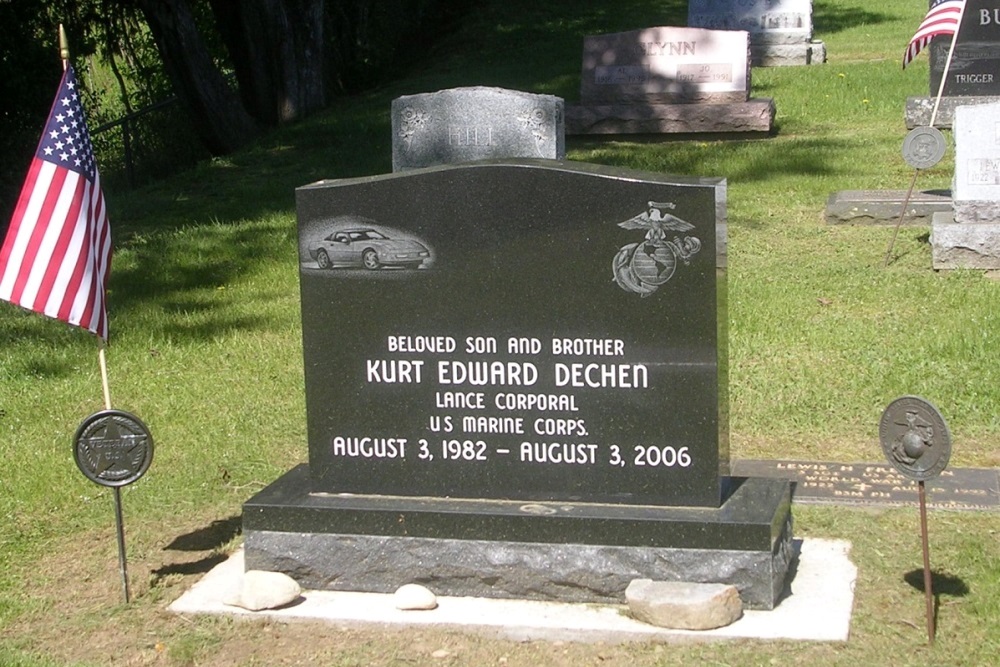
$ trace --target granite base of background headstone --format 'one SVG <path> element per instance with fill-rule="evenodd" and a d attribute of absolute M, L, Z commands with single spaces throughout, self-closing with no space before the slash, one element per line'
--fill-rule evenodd
<path fill-rule="evenodd" d="M 934 127 L 941 129 L 950 129 L 953 125 L 955 109 L 961 106 L 973 106 L 1000 103 L 1000 96 L 946 96 L 941 98 L 934 124 Z M 907 129 L 929 126 L 935 101 L 935 97 L 909 97 L 906 102 L 905 113 L 905 121 Z"/>
<path fill-rule="evenodd" d="M 824 42 L 812 39 L 812 0 L 742 0 L 738 3 L 728 0 L 691 0 L 688 4 L 688 26 L 721 30 L 746 30 L 750 37 L 750 61 L 753 66 L 795 66 L 821 64 L 826 62 L 826 48 Z"/>
<path fill-rule="evenodd" d="M 691 27 L 657 27 L 626 32 L 589 36 L 584 40 L 580 103 L 566 107 L 566 133 L 572 135 L 661 134 L 771 132 L 776 108 L 772 99 L 749 99 L 750 81 L 749 34 L 742 30 L 713 30 Z"/>
<path fill-rule="evenodd" d="M 1000 103 L 988 105 L 962 106 L 956 108 L 954 123 L 955 153 L 955 170 L 952 187 L 953 199 L 952 211 L 936 213 L 932 220 L 931 240 L 933 269 L 1000 269 Z"/>
<path fill-rule="evenodd" d="M 903 190 L 851 190 L 832 193 L 828 199 L 825 211 L 825 219 L 828 224 L 899 224 L 902 213 L 902 225 L 931 225 L 933 214 L 941 212 L 949 212 L 952 207 L 950 192 L 945 190 L 914 191 L 907 202 L 907 192 Z M 902 209 L 904 202 L 908 204 L 904 215 Z"/>
<path fill-rule="evenodd" d="M 773 125 L 776 110 L 773 98 L 755 98 L 747 101 L 724 104 L 669 104 L 629 105 L 571 105 L 566 108 L 566 132 L 570 135 L 665 134 L 708 133 L 769 133 Z"/>
<path fill-rule="evenodd" d="M 735 491 L 720 508 L 648 507 L 583 503 L 465 500 L 309 493 L 308 468 L 301 464 L 244 504 L 243 521 L 247 569 L 283 571 L 306 588 L 390 593 L 406 583 L 422 584 L 439 595 L 583 602 L 624 603 L 624 591 L 633 579 L 730 584 L 736 586 L 747 609 L 773 609 L 782 594 L 792 555 L 791 484 L 785 480 L 741 478 Z"/>

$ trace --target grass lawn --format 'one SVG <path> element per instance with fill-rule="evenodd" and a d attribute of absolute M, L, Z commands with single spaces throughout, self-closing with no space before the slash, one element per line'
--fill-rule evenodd
<path fill-rule="evenodd" d="M 164 607 L 239 544 L 240 503 L 306 456 L 293 188 L 316 180 L 391 172 L 390 100 L 400 95 L 466 85 L 493 85 L 578 99 L 580 55 L 584 35 L 685 22 L 686 2 L 581 0 L 571 3 L 484 0 L 452 35 L 414 59 L 390 85 L 334 103 L 326 113 L 274 133 L 243 151 L 133 192 L 107 192 L 117 248 L 110 281 L 110 372 L 113 404 L 140 416 L 155 434 L 156 456 L 148 475 L 123 491 L 134 602 L 121 604 L 111 494 L 82 477 L 73 462 L 70 443 L 80 421 L 103 407 L 95 342 L 83 332 L 0 303 L 0 665 L 27 667 L 424 664 L 601 665 L 707 664 L 712 665 L 987 665 L 1000 650 L 1000 513 L 931 512 L 930 527 L 939 606 L 938 643 L 925 646 L 923 593 L 906 582 L 921 565 L 916 509 L 796 508 L 796 535 L 849 539 L 859 571 L 851 640 L 844 644 L 757 642 L 674 646 L 517 643 L 431 631 L 395 633 L 172 616 Z M 888 402 L 904 393 L 925 396 L 942 410 L 955 438 L 952 466 L 1000 466 L 1000 282 L 979 271 L 932 272 L 927 227 L 903 227 L 889 267 L 882 267 L 892 228 L 826 225 L 822 215 L 828 195 L 838 190 L 907 188 L 913 171 L 901 159 L 906 97 L 929 94 L 927 55 L 901 71 L 901 53 L 927 8 L 924 0 L 814 0 L 815 37 L 827 43 L 828 64 L 809 67 L 756 69 L 752 95 L 776 99 L 776 132 L 769 138 L 661 137 L 654 141 L 569 139 L 567 158 L 674 174 L 727 177 L 729 185 L 729 306 L 732 455 L 739 458 L 881 461 L 877 421 Z M 917 179 L 919 189 L 948 188 L 953 170 L 953 151 Z M 441 647 L 453 653 L 445 662 L 430 658 Z"/>

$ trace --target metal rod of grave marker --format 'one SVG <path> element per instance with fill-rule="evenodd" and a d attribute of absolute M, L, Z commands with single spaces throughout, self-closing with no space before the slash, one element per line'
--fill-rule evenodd
<path fill-rule="evenodd" d="M 928 127 L 934 127 L 947 78 L 953 58 L 954 53 L 966 6 L 963 1 L 960 10 L 955 31 L 952 36 L 951 42 L 932 111 Z M 901 212 L 883 262 L 883 269 L 888 266 L 889 260 L 912 194 L 920 169 L 915 168 L 911 182 L 902 206 Z"/>
<path fill-rule="evenodd" d="M 918 480 L 918 486 L 923 562 L 923 572 L 926 608 L 926 624 L 929 644 L 933 645 L 935 637 L 935 630 L 934 607 L 929 551 L 928 526 L 927 516 L 925 484 L 924 480 Z"/>
<path fill-rule="evenodd" d="M 123 515 L 120 488 L 116 486 L 113 490 L 115 509 L 119 567 L 122 582 L 124 598 L 127 605 L 130 601 L 130 590 L 128 574 Z M 104 394 L 105 409 L 110 410 L 112 405 L 110 395 L 105 350 L 106 344 L 104 340 L 99 338 L 99 350 L 98 354 L 101 373 L 103 394 Z"/>

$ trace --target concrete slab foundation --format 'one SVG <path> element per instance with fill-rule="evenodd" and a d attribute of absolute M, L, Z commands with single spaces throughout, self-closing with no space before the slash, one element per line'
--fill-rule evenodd
<path fill-rule="evenodd" d="M 968 106 L 1000 102 L 1000 97 L 994 96 L 942 96 L 933 127 L 940 129 L 952 128 L 955 109 L 960 106 Z M 935 97 L 911 97 L 906 100 L 905 119 L 907 129 L 929 125 L 935 101 Z"/>
<path fill-rule="evenodd" d="M 727 627 L 700 631 L 659 628 L 628 617 L 624 604 L 592 604 L 439 596 L 436 610 L 402 611 L 395 608 L 392 594 L 305 590 L 299 603 L 275 610 L 252 612 L 222 603 L 229 591 L 239 588 L 245 566 L 242 549 L 216 567 L 168 607 L 170 612 L 182 614 L 209 614 L 256 620 L 326 622 L 333 626 L 397 630 L 428 628 L 456 630 L 519 641 L 535 640 L 618 643 L 636 641 L 676 642 L 745 639 L 774 639 L 820 641 L 846 641 L 849 637 L 857 569 L 849 559 L 850 543 L 842 541 L 812 538 L 794 541 L 793 572 L 778 605 L 770 611 L 746 610 L 741 618 Z"/>

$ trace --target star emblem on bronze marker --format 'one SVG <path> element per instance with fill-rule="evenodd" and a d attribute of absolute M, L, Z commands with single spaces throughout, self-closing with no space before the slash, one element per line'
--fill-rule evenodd
<path fill-rule="evenodd" d="M 96 483 L 107 486 L 123 486 L 136 480 L 146 472 L 152 459 L 153 447 L 151 435 L 143 423 L 136 417 L 120 410 L 107 410 L 88 417 L 79 427 L 74 443 L 74 453 L 77 464 L 83 474 Z"/>
<path fill-rule="evenodd" d="M 124 432 L 115 420 L 111 419 L 107 423 L 102 433 L 85 438 L 85 447 L 90 461 L 96 474 L 101 475 L 107 471 L 120 460 L 131 460 L 136 448 L 146 443 L 147 439 L 144 435 Z M 122 455 L 118 457 L 109 457 L 108 452 L 113 450 L 121 443 Z M 140 461 L 143 453 L 138 452 Z M 92 455 L 96 453 L 96 461 Z"/>

